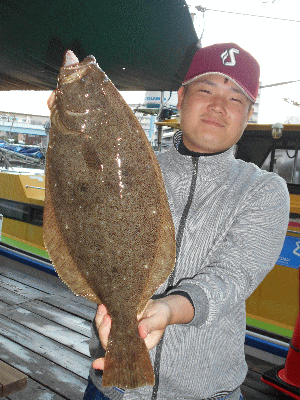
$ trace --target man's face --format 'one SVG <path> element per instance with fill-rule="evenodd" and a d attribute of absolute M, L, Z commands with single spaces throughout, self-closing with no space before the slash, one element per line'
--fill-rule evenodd
<path fill-rule="evenodd" d="M 250 101 L 237 85 L 223 76 L 216 74 L 209 74 L 190 83 L 186 86 L 179 89 L 178 94 L 178 109 L 181 110 L 180 120 L 183 142 L 188 149 L 192 151 L 204 153 L 213 153 L 223 151 L 228 149 L 237 143 L 242 134 L 253 111 Z"/>

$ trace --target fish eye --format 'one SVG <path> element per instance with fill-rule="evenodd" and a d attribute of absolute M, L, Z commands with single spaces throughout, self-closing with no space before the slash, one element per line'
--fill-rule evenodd
<path fill-rule="evenodd" d="M 80 80 L 82 83 L 86 83 L 89 79 L 89 77 L 86 73 L 86 75 L 83 75 L 80 79 Z"/>

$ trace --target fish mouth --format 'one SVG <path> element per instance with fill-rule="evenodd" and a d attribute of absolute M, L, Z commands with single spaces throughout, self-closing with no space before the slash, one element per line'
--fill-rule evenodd
<path fill-rule="evenodd" d="M 93 56 L 89 56 L 84 64 L 80 63 L 71 64 L 64 67 L 63 68 L 64 71 L 75 71 L 69 75 L 65 76 L 61 79 L 61 84 L 70 84 L 77 80 L 79 80 L 83 78 L 83 76 L 87 74 L 87 70 L 91 67 L 93 66 L 97 66 L 97 64 L 96 60 Z"/>

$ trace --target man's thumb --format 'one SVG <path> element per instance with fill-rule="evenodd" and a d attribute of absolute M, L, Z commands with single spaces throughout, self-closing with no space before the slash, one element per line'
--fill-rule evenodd
<path fill-rule="evenodd" d="M 151 331 L 148 323 L 148 319 L 144 319 L 142 320 L 141 320 L 138 326 L 138 328 L 139 334 L 142 339 L 146 339 L 146 338 Z"/>
<path fill-rule="evenodd" d="M 104 358 L 99 358 L 97 359 L 92 363 L 92 367 L 95 369 L 103 370 L 104 368 Z"/>

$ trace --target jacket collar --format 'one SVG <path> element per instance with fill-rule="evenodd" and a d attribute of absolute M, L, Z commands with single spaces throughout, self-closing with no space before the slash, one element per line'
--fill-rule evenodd
<path fill-rule="evenodd" d="M 228 173 L 231 168 L 236 161 L 234 157 L 234 147 L 233 147 L 223 152 L 214 154 L 209 156 L 203 155 L 198 156 L 198 179 L 203 180 L 213 180 L 218 178 L 223 179 Z M 180 142 L 181 138 L 181 130 L 174 135 L 173 144 L 168 151 L 168 160 L 170 167 L 172 170 L 190 173 L 193 169 L 192 156 L 180 154 L 178 151 L 178 146 Z"/>

